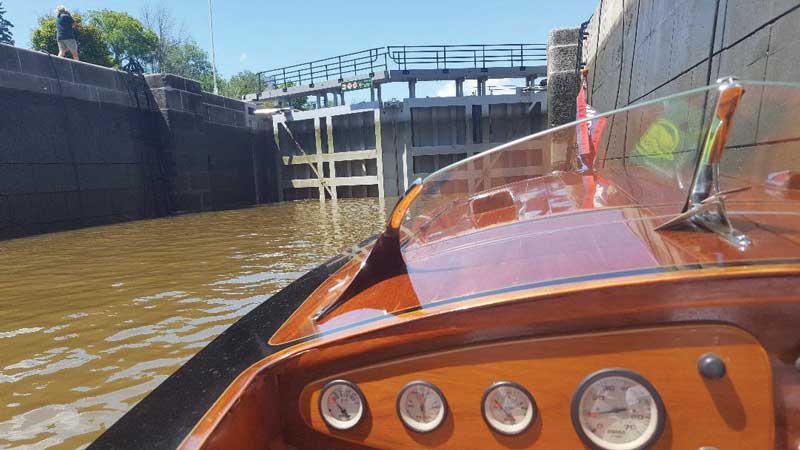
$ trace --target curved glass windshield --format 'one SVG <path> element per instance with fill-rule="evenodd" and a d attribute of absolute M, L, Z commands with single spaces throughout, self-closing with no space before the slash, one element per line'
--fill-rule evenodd
<path fill-rule="evenodd" d="M 552 292 L 555 286 L 677 271 L 760 264 L 798 264 L 800 260 L 800 130 L 795 117 L 800 104 L 800 85 L 740 82 L 735 88 L 705 87 L 548 130 L 467 158 L 425 178 L 401 224 L 402 253 L 411 287 L 403 287 L 404 277 L 390 278 L 400 292 L 395 305 L 376 307 L 367 296 L 355 298 L 327 321 L 312 324 L 315 331 L 330 331 L 346 323 L 464 301 L 501 301 L 541 289 Z M 719 93 L 736 93 L 737 106 L 731 132 L 711 134 L 727 136 L 718 175 L 720 195 L 704 198 L 722 205 L 732 229 L 744 234 L 752 245 L 742 245 L 694 222 L 673 228 L 661 228 L 681 218 L 694 183 L 697 161 L 706 161 L 709 147 L 718 155 L 723 141 L 706 139 L 709 122 L 718 126 L 716 111 Z M 334 299 L 344 290 L 350 276 L 333 277 L 326 295 Z M 691 208 L 703 206 L 699 199 L 692 201 Z"/>
<path fill-rule="evenodd" d="M 712 85 L 636 105 L 535 134 L 470 157 L 432 174 L 424 180 L 422 190 L 408 212 L 404 226 L 406 249 L 485 228 L 562 213 L 613 207 L 647 207 L 660 214 L 679 213 L 685 204 L 709 119 L 716 106 L 719 85 Z M 784 171 L 799 168 L 795 144 L 800 134 L 793 112 L 800 104 L 800 85 L 741 81 L 745 90 L 723 158 L 721 179 L 724 189 L 773 181 Z"/>

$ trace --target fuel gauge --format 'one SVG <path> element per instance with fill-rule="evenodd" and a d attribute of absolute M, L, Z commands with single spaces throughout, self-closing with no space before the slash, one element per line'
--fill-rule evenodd
<path fill-rule="evenodd" d="M 356 426 L 360 421 L 364 414 L 365 402 L 363 395 L 357 386 L 353 383 L 346 380 L 334 380 L 325 385 L 322 390 L 320 397 L 319 404 L 320 413 L 327 425 L 338 430 L 347 430 Z"/>
<path fill-rule="evenodd" d="M 511 382 L 497 382 L 487 389 L 483 397 L 481 407 L 483 416 L 486 422 L 492 430 L 505 435 L 518 435 L 527 430 L 535 421 L 538 413 L 536 404 L 530 393 L 521 385 Z"/>

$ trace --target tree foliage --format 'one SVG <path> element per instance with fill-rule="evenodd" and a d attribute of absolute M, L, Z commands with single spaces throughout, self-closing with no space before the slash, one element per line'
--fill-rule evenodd
<path fill-rule="evenodd" d="M 204 90 L 209 91 L 213 90 L 213 73 L 212 66 L 207 53 L 192 40 L 188 40 L 180 45 L 168 48 L 163 62 L 161 68 L 161 73 L 168 73 L 196 80 L 202 84 Z"/>
<path fill-rule="evenodd" d="M 14 26 L 12 23 L 4 18 L 6 11 L 3 6 L 1 1 L 0 3 L 0 43 L 10 45 L 14 45 L 13 34 L 11 30 Z"/>
<path fill-rule="evenodd" d="M 76 33 L 80 60 L 105 67 L 112 67 L 114 63 L 107 45 L 100 30 L 91 24 L 84 24 L 81 13 L 76 12 L 71 14 L 77 26 Z M 54 16 L 41 16 L 38 20 L 38 26 L 32 31 L 31 44 L 33 49 L 54 54 L 58 53 L 56 22 Z"/>
<path fill-rule="evenodd" d="M 145 26 L 153 30 L 159 41 L 149 65 L 151 72 L 168 73 L 199 81 L 204 89 L 209 92 L 213 90 L 213 69 L 207 53 L 188 35 L 168 7 L 162 5 L 146 8 L 141 12 L 142 21 Z M 221 91 L 225 83 L 223 79 L 217 79 Z"/>
<path fill-rule="evenodd" d="M 81 60 L 106 67 L 121 67 L 126 59 L 136 60 L 150 72 L 172 74 L 199 81 L 203 89 L 209 92 L 213 91 L 213 69 L 208 54 L 185 32 L 184 28 L 165 5 L 143 9 L 140 21 L 126 13 L 105 9 L 88 12 L 86 22 L 79 12 L 73 13 L 73 18 L 78 25 L 77 38 Z M 221 95 L 239 99 L 244 95 L 259 92 L 258 76 L 247 69 L 226 80 L 218 74 L 217 84 Z M 39 26 L 32 31 L 32 48 L 54 54 L 58 53 L 55 18 L 51 16 L 41 16 L 39 20 Z M 307 108 L 306 99 L 292 100 L 292 106 L 299 109 Z"/>
<path fill-rule="evenodd" d="M 259 92 L 259 83 L 257 74 L 247 70 L 245 70 L 233 76 L 225 82 L 225 86 L 220 88 L 221 95 L 233 98 L 240 99 L 245 95 Z"/>
<path fill-rule="evenodd" d="M 158 39 L 154 31 L 144 26 L 140 21 L 126 13 L 104 9 L 103 10 L 91 11 L 88 15 L 88 23 L 99 30 L 110 52 L 115 67 L 122 67 L 124 60 L 133 60 L 143 65 L 150 61 L 154 52 L 158 46 Z"/>
<path fill-rule="evenodd" d="M 157 45 L 148 64 L 150 71 L 154 73 L 158 73 L 163 71 L 163 67 L 172 49 L 180 46 L 189 39 L 184 27 L 178 21 L 174 16 L 170 9 L 162 4 L 155 6 L 150 5 L 144 8 L 141 13 L 141 20 L 144 26 L 153 31 L 157 38 Z"/>

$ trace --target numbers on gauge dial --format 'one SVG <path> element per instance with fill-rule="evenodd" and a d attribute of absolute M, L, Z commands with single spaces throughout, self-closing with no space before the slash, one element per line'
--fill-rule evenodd
<path fill-rule="evenodd" d="M 622 371 L 609 371 L 605 376 L 601 373 L 585 381 L 578 393 L 578 425 L 585 439 L 587 439 L 597 448 L 608 450 L 631 450 L 645 448 L 655 442 L 660 432 L 664 414 L 663 405 L 654 388 L 645 380 L 632 372 Z"/>
<path fill-rule="evenodd" d="M 363 395 L 355 384 L 345 380 L 334 380 L 323 387 L 320 398 L 319 405 L 320 413 L 327 424 L 334 429 L 345 430 L 355 427 L 360 421 L 364 414 L 365 401 Z"/>
<path fill-rule="evenodd" d="M 482 413 L 487 424 L 496 432 L 508 435 L 515 435 L 523 433 L 536 420 L 537 408 L 533 398 L 527 390 L 518 384 L 509 382 L 498 382 L 491 386 L 484 395 L 482 403 Z"/>
<path fill-rule="evenodd" d="M 422 381 L 416 381 L 406 385 L 400 392 L 397 403 L 398 415 L 405 426 L 414 431 L 422 433 L 433 431 L 444 421 L 447 413 L 447 405 L 444 397 L 440 390 L 432 384 Z"/>

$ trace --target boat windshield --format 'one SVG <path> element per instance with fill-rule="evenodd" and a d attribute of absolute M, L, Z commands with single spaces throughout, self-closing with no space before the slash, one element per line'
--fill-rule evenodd
<path fill-rule="evenodd" d="M 525 137 L 464 159 L 426 177 L 419 194 L 407 212 L 402 229 L 405 252 L 430 243 L 492 227 L 564 213 L 605 208 L 644 207 L 662 215 L 677 214 L 684 207 L 706 131 L 722 84 L 717 84 L 642 103 Z M 723 155 L 720 178 L 723 189 L 745 186 L 783 185 L 791 189 L 792 170 L 800 169 L 800 130 L 794 112 L 800 110 L 800 85 L 741 81 L 745 90 Z"/>
<path fill-rule="evenodd" d="M 723 266 L 763 264 L 796 264 L 800 259 L 800 130 L 793 112 L 800 110 L 800 86 L 742 82 L 734 88 L 715 85 L 648 102 L 556 128 L 500 146 L 458 162 L 425 178 L 421 186 L 409 191 L 410 204 L 400 224 L 401 251 L 413 295 L 396 296 L 397 304 L 376 306 L 368 294 L 340 309 L 330 320 L 317 322 L 308 331 L 330 331 L 345 323 L 473 299 L 506 298 L 539 289 L 550 291 L 555 286 Z M 733 124 L 728 139 L 722 155 L 718 189 L 728 192 L 723 204 L 733 230 L 742 231 L 753 245 L 737 246 L 713 233 L 690 227 L 658 230 L 681 216 L 692 188 L 698 158 L 712 148 L 717 154 L 721 140 L 706 146 L 708 124 L 715 113 L 720 92 L 735 92 L 740 99 Z M 344 272 L 319 288 L 330 305 L 345 288 L 350 272 Z M 402 291 L 403 276 L 386 281 Z M 722 194 L 707 199 L 719 205 Z M 692 200 L 692 209 L 705 205 Z"/>

